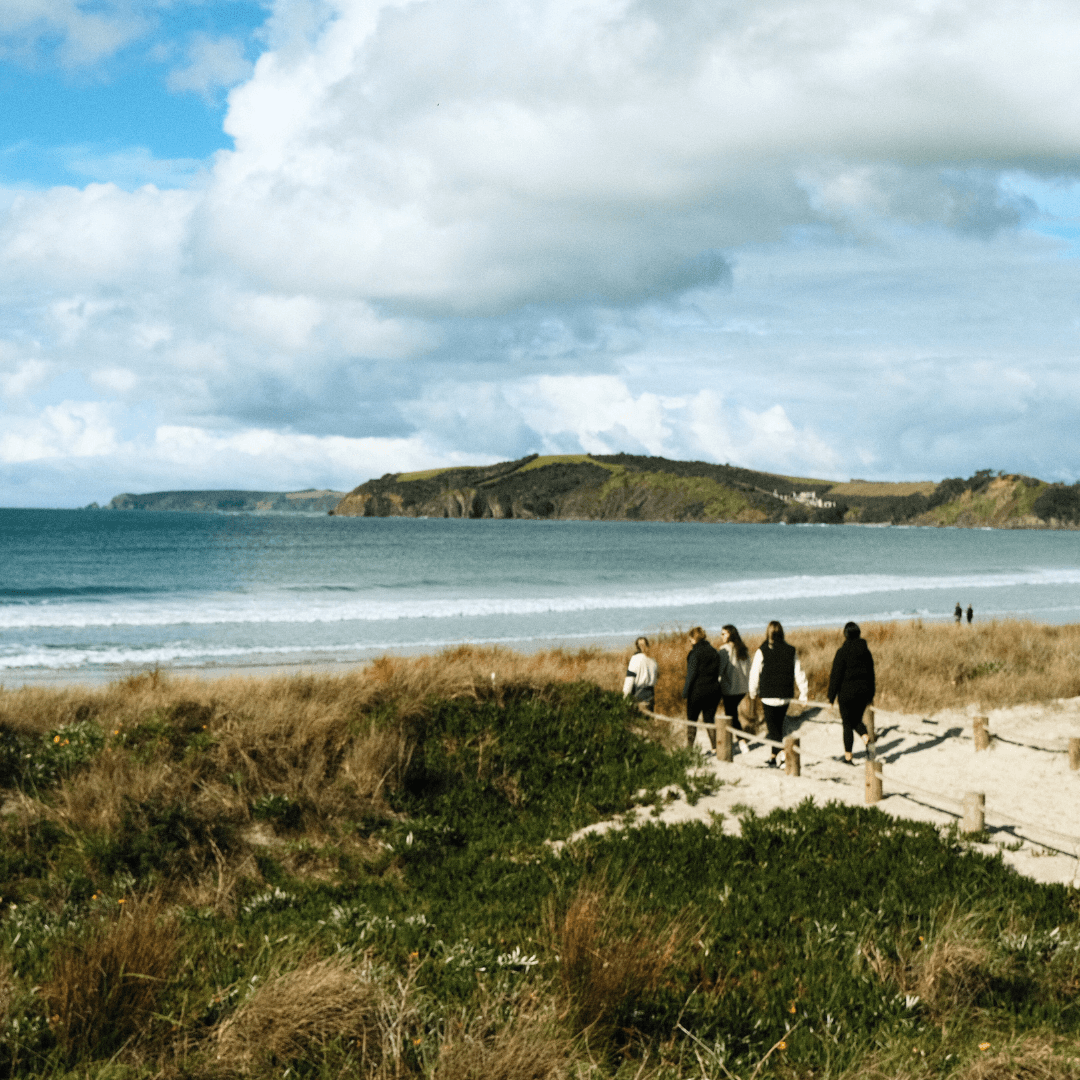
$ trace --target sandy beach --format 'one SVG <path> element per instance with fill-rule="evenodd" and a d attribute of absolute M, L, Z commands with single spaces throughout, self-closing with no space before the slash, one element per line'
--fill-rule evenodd
<path fill-rule="evenodd" d="M 992 855 L 1000 851 L 1006 864 L 1033 880 L 1080 887 L 1080 771 L 1068 770 L 1067 739 L 1080 736 L 1080 697 L 1052 702 L 985 711 L 992 736 L 989 750 L 976 753 L 971 729 L 976 707 L 922 717 L 877 710 L 877 758 L 882 762 L 883 797 L 876 807 L 897 818 L 931 823 L 943 829 L 960 822 L 965 792 L 985 793 L 987 843 L 973 843 L 971 848 Z M 732 764 L 708 758 L 705 765 L 722 782 L 718 791 L 691 806 L 680 794 L 657 815 L 643 809 L 624 819 L 597 824 L 570 838 L 656 820 L 673 823 L 697 820 L 708 823 L 722 814 L 724 830 L 738 835 L 741 816 L 750 811 L 762 816 L 779 807 L 794 807 L 808 798 L 820 805 L 833 801 L 855 806 L 864 806 L 865 753 L 855 753 L 855 767 L 843 763 L 840 723 L 830 711 L 810 710 L 802 717 L 789 719 L 786 732 L 801 739 L 802 769 L 798 778 L 767 767 L 769 749 L 760 743 L 735 753 Z M 707 741 L 699 726 L 697 746 L 707 748 Z"/>

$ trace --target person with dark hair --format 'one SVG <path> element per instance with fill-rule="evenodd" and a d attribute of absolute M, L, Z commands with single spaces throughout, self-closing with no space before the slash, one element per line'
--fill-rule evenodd
<path fill-rule="evenodd" d="M 727 623 L 721 630 L 719 655 L 721 662 L 721 674 L 720 678 L 722 699 L 729 726 L 735 730 L 743 730 L 738 717 L 738 706 L 746 695 L 749 687 L 750 658 L 748 649 L 735 626 Z"/>
<path fill-rule="evenodd" d="M 784 723 L 790 699 L 794 698 L 797 684 L 800 702 L 808 701 L 808 681 L 794 647 L 785 642 L 783 626 L 775 620 L 768 624 L 766 638 L 754 656 L 749 675 L 749 692 L 752 697 L 761 697 L 769 739 L 780 743 L 783 739 Z M 772 768 L 777 766 L 778 747 L 773 746 L 768 764 Z"/>
<path fill-rule="evenodd" d="M 693 746 L 696 736 L 696 723 L 700 717 L 708 732 L 713 753 L 716 747 L 715 714 L 721 700 L 720 671 L 720 656 L 707 639 L 705 630 L 698 625 L 689 630 L 690 651 L 687 660 L 687 672 L 682 695 L 687 703 L 687 720 L 691 722 L 687 729 L 687 746 Z"/>
<path fill-rule="evenodd" d="M 844 641 L 834 657 L 827 696 L 830 704 L 838 701 L 843 727 L 843 739 L 845 762 L 852 763 L 853 734 L 857 732 L 863 739 L 865 745 L 869 744 L 868 734 L 862 718 L 865 710 L 873 700 L 876 692 L 875 672 L 873 658 L 857 624 L 849 621 L 844 627 Z"/>
<path fill-rule="evenodd" d="M 646 637 L 638 637 L 635 642 L 635 652 L 629 660 L 623 686 L 623 697 L 632 695 L 635 701 L 645 704 L 650 711 L 654 711 L 655 697 L 655 687 L 658 669 L 657 661 L 649 655 L 650 642 Z"/>
<path fill-rule="evenodd" d="M 973 607 L 969 604 L 966 610 L 966 620 L 968 625 L 972 624 L 974 614 Z"/>
<path fill-rule="evenodd" d="M 954 609 L 954 620 L 955 624 L 960 625 L 963 617 L 963 610 L 960 602 L 957 602 Z"/>

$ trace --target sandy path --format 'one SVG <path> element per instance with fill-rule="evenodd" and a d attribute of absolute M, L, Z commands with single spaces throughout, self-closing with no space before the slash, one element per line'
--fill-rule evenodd
<path fill-rule="evenodd" d="M 1080 885 L 1080 772 L 1068 770 L 1067 738 L 1080 736 L 1080 698 L 987 711 L 992 738 L 990 750 L 975 753 L 971 719 L 979 710 L 948 711 L 926 718 L 877 710 L 877 755 L 882 764 L 884 797 L 877 807 L 892 816 L 947 826 L 960 820 L 965 792 L 983 792 L 986 798 L 986 826 L 992 842 L 971 846 L 990 854 L 1002 849 L 1004 860 L 1022 874 L 1041 882 Z M 672 823 L 695 820 L 710 822 L 716 814 L 724 815 L 723 830 L 736 835 L 741 828 L 738 816 L 748 808 L 763 816 L 776 807 L 793 807 L 809 797 L 822 806 L 829 801 L 864 806 L 865 753 L 858 749 L 855 767 L 844 764 L 839 721 L 825 722 L 834 714 L 812 710 L 805 717 L 789 719 L 786 733 L 801 738 L 802 775 L 796 778 L 766 766 L 769 750 L 761 744 L 736 754 L 733 764 L 708 759 L 706 765 L 723 783 L 715 795 L 702 798 L 692 807 L 682 797 L 666 805 L 658 817 L 643 808 L 633 818 L 638 823 L 659 820 Z M 596 824 L 569 839 L 626 825 L 623 820 Z M 1022 826 L 1005 821 L 1001 814 L 1025 822 Z M 699 727 L 698 747 L 707 745 Z M 1016 852 L 1003 849 L 1021 843 Z"/>

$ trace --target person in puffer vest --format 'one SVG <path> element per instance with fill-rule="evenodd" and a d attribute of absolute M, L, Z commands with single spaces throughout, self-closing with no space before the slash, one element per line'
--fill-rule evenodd
<path fill-rule="evenodd" d="M 765 640 L 755 654 L 749 677 L 749 692 L 752 697 L 761 697 L 769 740 L 783 742 L 784 724 L 790 700 L 794 698 L 797 685 L 800 702 L 808 701 L 808 681 L 794 647 L 785 642 L 782 624 L 774 620 L 768 624 Z M 773 745 L 768 765 L 776 767 L 779 748 Z"/>
<path fill-rule="evenodd" d="M 852 764 L 853 735 L 857 732 L 868 746 L 868 733 L 863 721 L 863 714 L 874 698 L 876 691 L 875 672 L 873 658 L 857 624 L 849 621 L 843 629 L 845 640 L 836 654 L 833 662 L 827 696 L 830 704 L 838 701 L 843 727 L 844 760 Z"/>

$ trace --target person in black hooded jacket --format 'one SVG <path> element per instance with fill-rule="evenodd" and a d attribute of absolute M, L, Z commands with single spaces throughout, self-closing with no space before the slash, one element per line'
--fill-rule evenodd
<path fill-rule="evenodd" d="M 873 701 L 876 690 L 875 674 L 873 658 L 857 624 L 849 621 L 843 631 L 845 640 L 836 654 L 833 662 L 827 696 L 830 704 L 838 700 L 842 723 L 845 760 L 852 763 L 853 736 L 856 731 L 868 745 L 868 734 L 862 719 L 865 710 Z"/>
<path fill-rule="evenodd" d="M 696 723 L 700 715 L 708 733 L 712 750 L 716 749 L 715 715 L 721 700 L 720 671 L 720 655 L 707 640 L 705 630 L 698 625 L 689 630 L 689 639 L 692 646 L 687 659 L 687 672 L 682 695 L 687 702 L 687 719 L 692 723 L 687 727 L 688 745 L 693 746 L 696 736 Z"/>

